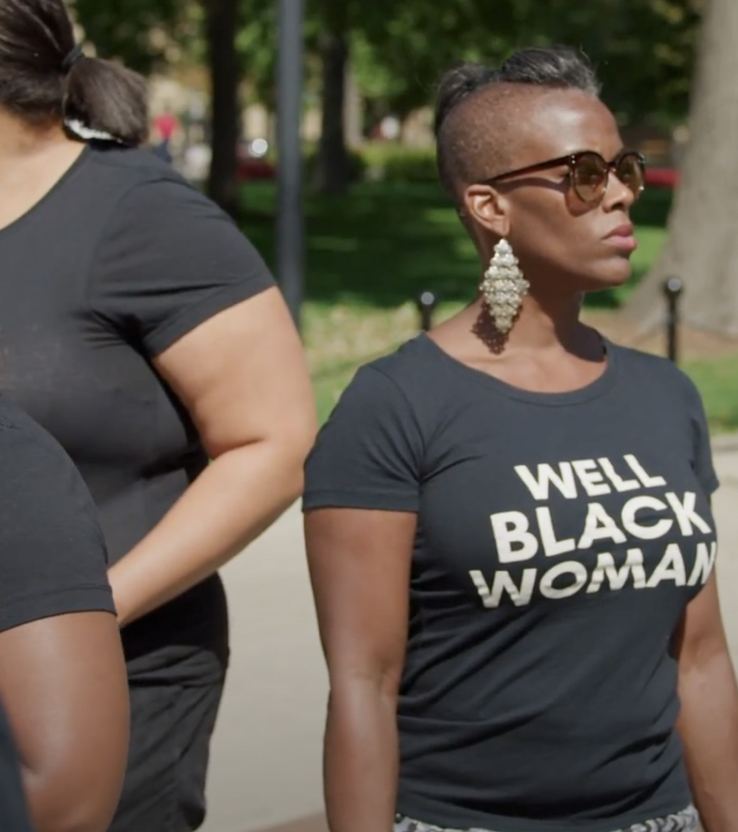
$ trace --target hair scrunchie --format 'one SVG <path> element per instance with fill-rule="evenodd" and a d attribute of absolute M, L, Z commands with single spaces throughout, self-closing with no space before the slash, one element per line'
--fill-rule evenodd
<path fill-rule="evenodd" d="M 77 61 L 84 57 L 84 53 L 81 45 L 76 45 L 67 55 L 62 62 L 60 67 L 61 71 L 64 75 L 67 75 Z"/>

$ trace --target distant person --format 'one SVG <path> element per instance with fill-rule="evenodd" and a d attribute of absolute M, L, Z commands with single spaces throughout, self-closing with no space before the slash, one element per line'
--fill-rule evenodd
<path fill-rule="evenodd" d="M 111 591 L 108 583 L 105 545 L 91 497 L 70 459 L 50 436 L 8 400 L 0 396 L 0 679 L 0 831 L 21 832 L 28 829 L 26 801 L 34 832 L 107 832 L 121 793 L 128 750 L 129 716 L 125 664 Z"/>
<path fill-rule="evenodd" d="M 330 682 L 324 770 L 328 820 L 332 832 L 476 830 L 499 832 L 694 832 L 700 814 L 706 832 L 733 829 L 738 808 L 738 694 L 721 620 L 714 571 L 716 536 L 709 498 L 717 486 L 703 406 L 693 383 L 667 360 L 617 346 L 579 320 L 583 293 L 620 286 L 628 280 L 636 242 L 629 212 L 644 187 L 644 159 L 622 144 L 615 118 L 601 101 L 592 69 L 567 48 L 518 51 L 498 69 L 466 64 L 449 72 L 441 82 L 436 110 L 439 175 L 479 253 L 482 274 L 475 301 L 446 322 L 358 372 L 325 427 L 308 462 L 304 503 L 308 554 Z"/>
<path fill-rule="evenodd" d="M 180 123 L 177 117 L 171 112 L 171 108 L 166 106 L 162 112 L 156 116 L 153 122 L 154 136 L 154 153 L 167 162 L 172 162 L 172 142 L 176 133 L 180 128 Z"/>
<path fill-rule="evenodd" d="M 57 438 L 80 469 L 98 508 L 112 564 L 109 574 L 125 648 L 131 699 L 131 746 L 124 792 L 111 832 L 188 832 L 202 825 L 209 745 L 224 685 L 229 652 L 226 598 L 217 570 L 266 529 L 301 494 L 304 459 L 314 437 L 316 411 L 301 343 L 283 298 L 259 255 L 223 212 L 140 145 L 149 133 L 145 81 L 116 64 L 86 57 L 74 43 L 72 26 L 62 0 L 0 1 L 0 259 L 5 285 L 0 311 L 0 387 Z"/>

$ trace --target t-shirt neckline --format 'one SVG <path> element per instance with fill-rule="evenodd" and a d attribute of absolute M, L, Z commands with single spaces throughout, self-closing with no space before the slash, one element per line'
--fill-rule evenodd
<path fill-rule="evenodd" d="M 492 389 L 512 399 L 542 406 L 565 406 L 579 404 L 599 397 L 611 389 L 616 379 L 618 371 L 617 350 L 616 345 L 599 333 L 606 353 L 606 365 L 602 374 L 596 379 L 583 387 L 570 391 L 555 393 L 539 392 L 517 387 L 480 370 L 474 368 L 453 357 L 424 332 L 415 338 L 417 342 L 455 371 L 463 374 L 470 380 Z"/>

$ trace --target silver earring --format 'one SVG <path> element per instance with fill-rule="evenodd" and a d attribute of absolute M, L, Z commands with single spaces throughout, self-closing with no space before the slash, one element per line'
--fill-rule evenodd
<path fill-rule="evenodd" d="M 502 239 L 495 247 L 494 256 L 479 288 L 498 332 L 505 334 L 510 331 L 522 305 L 522 301 L 531 286 L 524 278 L 519 266 L 519 262 L 513 253 L 512 248 L 506 239 Z"/>

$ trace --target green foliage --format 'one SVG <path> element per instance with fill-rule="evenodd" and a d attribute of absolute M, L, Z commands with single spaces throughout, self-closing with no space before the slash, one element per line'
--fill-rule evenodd
<path fill-rule="evenodd" d="M 494 65 L 518 47 L 562 43 L 583 49 L 594 62 L 603 81 L 605 99 L 625 122 L 641 122 L 647 119 L 669 123 L 686 116 L 701 8 L 700 0 L 556 0 L 460 0 L 446 4 L 424 0 L 393 4 L 391 14 L 379 13 L 375 3 L 366 4 L 361 18 L 356 20 L 353 39 L 355 66 L 363 93 L 375 102 L 377 111 L 394 112 L 400 116 L 431 101 L 436 80 L 451 64 L 463 60 L 479 60 Z"/>
<path fill-rule="evenodd" d="M 550 0 L 545 4 L 532 0 L 519 0 L 517 7 L 522 29 L 517 42 L 557 43 L 561 42 L 581 48 L 592 59 L 603 82 L 603 98 L 627 122 L 659 121 L 668 123 L 683 119 L 688 112 L 689 92 L 700 22 L 701 0 L 591 0 L 587 3 L 575 3 L 570 0 Z"/>
<path fill-rule="evenodd" d="M 464 0 L 443 4 L 429 0 L 413 0 L 409 2 L 393 4 L 391 14 L 385 14 L 373 4 L 366 4 L 366 13 L 357 24 L 354 36 L 356 51 L 356 70 L 359 83 L 366 95 L 382 101 L 385 111 L 395 113 L 402 117 L 414 109 L 430 102 L 439 76 L 452 64 L 462 60 L 498 60 L 508 51 L 511 30 L 514 26 L 511 15 L 515 0 L 497 0 L 493 3 L 483 3 L 479 0 Z M 386 78 L 386 88 L 380 92 L 378 81 Z"/>
<path fill-rule="evenodd" d="M 367 145 L 361 152 L 365 162 L 369 178 L 386 182 L 403 182 L 407 183 L 416 182 L 437 183 L 438 176 L 434 149 L 405 147 L 401 144 L 386 142 L 378 142 Z"/>
<path fill-rule="evenodd" d="M 250 90 L 251 99 L 259 102 L 272 111 L 276 106 L 276 70 L 278 27 L 276 0 L 241 0 L 242 4 L 241 14 L 243 23 L 236 40 L 242 68 L 242 73 Z"/>
<path fill-rule="evenodd" d="M 439 74 L 458 60 L 480 60 L 496 64 L 517 47 L 533 44 L 567 43 L 582 48 L 593 60 L 603 80 L 605 100 L 629 123 L 648 119 L 669 123 L 686 115 L 702 0 L 546 0 L 455 0 L 447 4 L 432 0 L 371 0 L 308 0 L 305 26 L 309 91 L 315 91 L 319 75 L 317 61 L 322 33 L 344 27 L 351 43 L 353 66 L 360 87 L 375 117 L 391 112 L 401 116 L 431 101 Z M 120 58 L 139 71 L 148 72 L 177 52 L 203 58 L 202 7 L 209 0 L 75 0 L 76 12 L 89 38 L 103 55 Z M 254 98 L 273 108 L 275 100 L 275 61 L 277 45 L 277 0 L 241 0 L 242 25 L 237 38 L 243 75 Z"/>
<path fill-rule="evenodd" d="M 198 37 L 200 22 L 196 5 L 178 0 L 75 0 L 74 7 L 75 15 L 83 27 L 87 39 L 93 42 L 99 54 L 103 57 L 120 59 L 130 67 L 144 73 L 150 72 L 171 55 L 174 50 L 187 49 Z"/>

